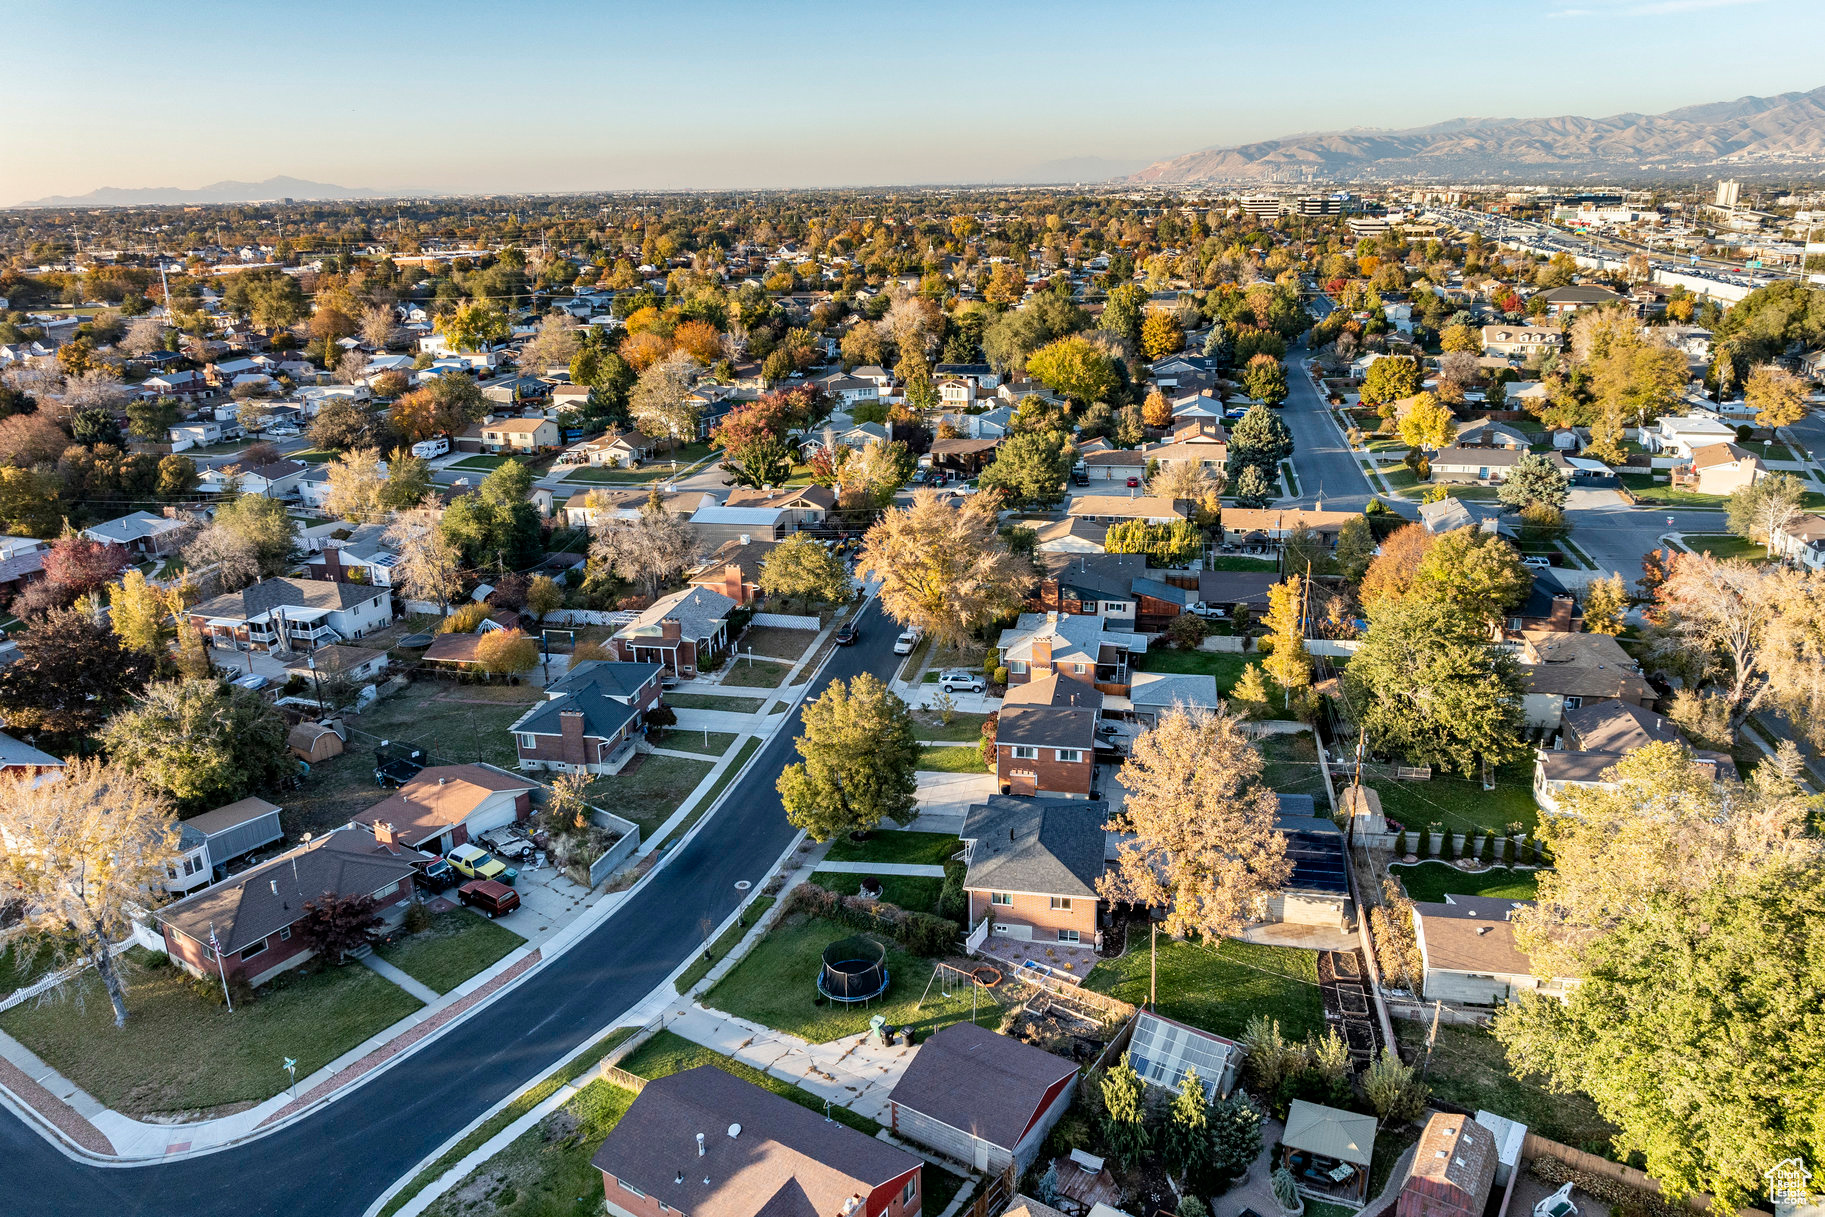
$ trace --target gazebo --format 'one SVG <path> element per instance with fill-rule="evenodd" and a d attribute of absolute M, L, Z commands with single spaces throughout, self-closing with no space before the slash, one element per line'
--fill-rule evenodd
<path fill-rule="evenodd" d="M 1290 1106 L 1282 1139 L 1282 1163 L 1293 1175 L 1301 1189 L 1317 1195 L 1360 1201 L 1365 1199 L 1377 1122 L 1373 1115 L 1363 1115 L 1295 1099 Z"/>

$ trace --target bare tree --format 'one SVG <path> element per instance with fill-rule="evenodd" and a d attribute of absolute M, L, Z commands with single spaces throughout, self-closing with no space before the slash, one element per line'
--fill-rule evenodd
<path fill-rule="evenodd" d="M 581 346 L 580 330 L 576 320 L 562 310 L 549 313 L 540 324 L 538 331 L 525 345 L 519 357 L 519 366 L 529 375 L 542 375 L 549 368 L 568 368 Z"/>
<path fill-rule="evenodd" d="M 391 575 L 406 598 L 433 602 L 445 609 L 461 592 L 461 559 L 457 550 L 442 534 L 439 524 L 443 510 L 435 497 L 429 494 L 419 506 L 396 513 L 384 536 L 385 543 L 399 556 Z"/>
<path fill-rule="evenodd" d="M 1274 830 L 1277 799 L 1260 781 L 1261 757 L 1242 732 L 1241 720 L 1226 713 L 1176 705 L 1136 741 L 1118 779 L 1129 793 L 1106 827 L 1124 836 L 1113 868 L 1097 882 L 1104 898 L 1169 910 L 1163 928 L 1176 936 L 1197 935 L 1212 941 L 1233 936 L 1259 914 L 1259 903 L 1286 882 L 1292 872 L 1283 837 Z"/>
<path fill-rule="evenodd" d="M 363 380 L 369 360 L 367 355 L 358 350 L 351 350 L 344 353 L 338 361 L 334 373 L 337 383 L 347 385 L 358 384 Z"/>
<path fill-rule="evenodd" d="M 995 617 L 1018 607 L 1033 579 L 1031 568 L 1011 552 L 998 532 L 997 497 L 989 493 L 972 496 L 960 507 L 946 506 L 932 489 L 917 490 L 911 508 L 886 512 L 868 532 L 856 573 L 882 580 L 881 604 L 897 622 L 923 630 L 952 647 L 959 646 L 967 634 Z"/>
<path fill-rule="evenodd" d="M 74 759 L 55 781 L 11 783 L 0 805 L 0 826 L 8 847 L 0 857 L 0 874 L 18 900 L 28 927 L 43 934 L 61 956 L 79 958 L 92 964 L 107 990 L 118 1028 L 128 1019 L 125 986 L 110 947 L 130 931 L 129 908 L 167 878 L 167 869 L 178 857 L 178 829 L 170 810 L 128 771 L 91 759 Z"/>
<path fill-rule="evenodd" d="M 654 596 L 668 579 L 684 571 L 699 553 L 700 541 L 684 517 L 658 509 L 650 509 L 631 520 L 605 514 L 598 520 L 590 549 L 590 558 L 626 581 L 644 583 L 648 596 Z"/>
<path fill-rule="evenodd" d="M 140 316 L 131 322 L 121 342 L 121 348 L 130 355 L 141 356 L 164 348 L 166 326 L 162 319 L 151 316 Z"/>
<path fill-rule="evenodd" d="M 361 323 L 361 336 L 364 342 L 378 349 L 385 349 L 395 342 L 400 331 L 394 310 L 390 307 L 382 305 L 370 308 L 363 315 Z"/>
<path fill-rule="evenodd" d="M 67 380 L 57 398 L 58 404 L 67 412 L 73 413 L 79 410 L 98 407 L 110 410 L 123 410 L 129 398 L 126 389 L 113 369 L 92 368 L 81 375 Z"/>
<path fill-rule="evenodd" d="M 242 533 L 220 524 L 213 523 L 202 528 L 182 551 L 185 563 L 200 579 L 208 580 L 222 592 L 236 591 L 255 581 L 260 575 L 259 552 L 253 541 Z"/>
<path fill-rule="evenodd" d="M 687 441 L 695 436 L 700 409 L 688 400 L 695 380 L 703 365 L 686 352 L 674 352 L 650 366 L 641 374 L 630 396 L 629 409 L 633 420 L 648 434 L 669 436 L 674 442 Z"/>

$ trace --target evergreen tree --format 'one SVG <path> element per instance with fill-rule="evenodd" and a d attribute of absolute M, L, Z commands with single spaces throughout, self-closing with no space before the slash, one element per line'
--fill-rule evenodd
<path fill-rule="evenodd" d="M 1117 1065 L 1108 1070 L 1102 1081 L 1102 1120 L 1104 1136 L 1112 1158 L 1121 1166 L 1130 1166 L 1139 1162 L 1149 1148 L 1150 1135 L 1145 1123 L 1145 1085 L 1130 1063 L 1128 1055 L 1124 1053 Z"/>
<path fill-rule="evenodd" d="M 1169 1110 L 1161 1151 L 1167 1167 L 1188 1182 L 1205 1180 L 1213 1161 L 1211 1134 L 1211 1109 L 1202 1081 L 1194 1068 L 1188 1068 Z"/>

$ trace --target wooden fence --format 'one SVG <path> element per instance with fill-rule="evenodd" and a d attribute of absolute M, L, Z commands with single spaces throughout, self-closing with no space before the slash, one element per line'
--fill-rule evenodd
<path fill-rule="evenodd" d="M 626 1089 L 636 1094 L 640 1093 L 647 1083 L 646 1079 L 615 1066 L 604 1063 L 601 1067 L 601 1077 L 612 1084 Z"/>
<path fill-rule="evenodd" d="M 1600 1157 L 1546 1138 L 1529 1131 L 1523 1140 L 1523 1157 L 1528 1160 L 1540 1157 L 1552 1158 L 1575 1170 L 1612 1181 L 1633 1189 L 1656 1195 L 1660 1194 L 1660 1186 L 1654 1179 L 1638 1169 Z M 1684 1199 L 1686 1206 L 1698 1212 L 1710 1212 L 1715 1204 L 1709 1195 L 1696 1193 Z M 1764 1210 L 1746 1207 L 1737 1210 L 1738 1217 L 1772 1217 Z"/>

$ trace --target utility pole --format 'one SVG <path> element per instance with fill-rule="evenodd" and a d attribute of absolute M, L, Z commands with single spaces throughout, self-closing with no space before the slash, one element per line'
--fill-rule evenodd
<path fill-rule="evenodd" d="M 1422 1064 L 1421 1079 L 1424 1080 L 1429 1070 L 1430 1059 L 1436 1043 L 1442 1012 L 1442 1001 L 1435 999 L 1435 1006 L 1434 1017 L 1426 1040 L 1426 1055 Z"/>

